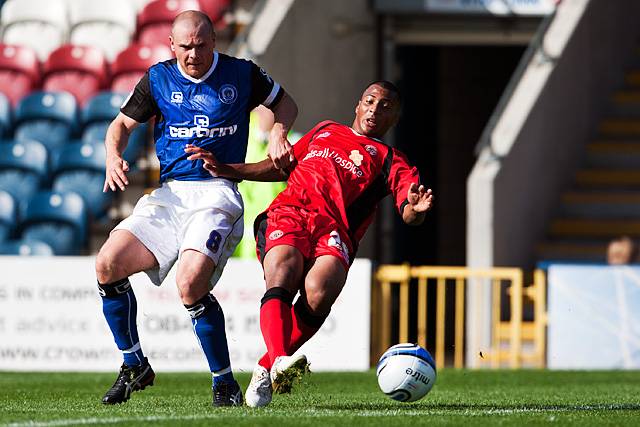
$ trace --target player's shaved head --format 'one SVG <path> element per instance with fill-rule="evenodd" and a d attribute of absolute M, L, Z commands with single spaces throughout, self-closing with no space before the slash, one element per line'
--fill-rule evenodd
<path fill-rule="evenodd" d="M 215 46 L 215 34 L 211 20 L 207 15 L 201 12 L 192 10 L 188 10 L 181 13 L 174 19 L 170 38 L 171 48 L 175 53 L 177 61 L 182 70 L 191 77 L 198 79 L 202 77 L 211 68 Z"/>
<path fill-rule="evenodd" d="M 184 28 L 190 30 L 195 29 L 199 32 L 207 33 L 215 38 L 215 33 L 212 21 L 207 14 L 194 10 L 186 10 L 177 15 L 173 22 L 171 32 L 174 37 L 178 28 Z"/>

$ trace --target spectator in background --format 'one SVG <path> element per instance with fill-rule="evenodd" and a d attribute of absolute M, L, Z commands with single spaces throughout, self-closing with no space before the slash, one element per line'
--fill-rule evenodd
<path fill-rule="evenodd" d="M 287 185 L 283 182 L 253 182 L 243 181 L 238 184 L 238 188 L 243 197 L 244 205 L 244 234 L 233 255 L 235 257 L 247 259 L 256 259 L 256 246 L 253 227 L 253 223 L 256 217 L 267 208 L 272 201 Z M 274 124 L 274 115 L 271 110 L 260 105 L 251 112 L 249 130 L 249 136 L 246 159 L 246 163 L 256 163 L 267 158 L 267 151 L 270 132 Z M 302 136 L 298 132 L 290 131 L 287 139 L 293 144 Z"/>
<path fill-rule="evenodd" d="M 612 240 L 609 244 L 607 250 L 607 263 L 611 265 L 622 265 L 637 262 L 638 248 L 635 242 L 628 236 L 622 236 Z"/>

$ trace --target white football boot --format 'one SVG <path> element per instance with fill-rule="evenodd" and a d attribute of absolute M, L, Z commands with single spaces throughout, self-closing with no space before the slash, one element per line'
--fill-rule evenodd
<path fill-rule="evenodd" d="M 263 407 L 269 404 L 272 399 L 272 385 L 270 373 L 267 369 L 258 364 L 257 364 L 255 368 L 249 385 L 245 394 L 245 401 L 247 406 L 255 408 L 256 407 Z"/>
<path fill-rule="evenodd" d="M 294 380 L 301 379 L 303 375 L 309 372 L 307 359 L 305 355 L 299 354 L 300 355 L 288 356 L 281 356 L 277 357 L 271 369 L 270 374 L 273 391 L 279 394 L 288 393 L 291 391 Z"/>

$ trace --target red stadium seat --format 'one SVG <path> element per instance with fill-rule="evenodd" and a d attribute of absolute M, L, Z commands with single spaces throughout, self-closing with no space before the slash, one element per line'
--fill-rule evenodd
<path fill-rule="evenodd" d="M 199 0 L 154 0 L 146 5 L 138 16 L 137 29 L 137 42 L 144 44 L 167 44 L 170 33 L 172 21 L 178 14 L 186 10 L 203 10 Z"/>
<path fill-rule="evenodd" d="M 168 46 L 159 44 L 150 46 L 135 43 L 119 53 L 112 65 L 112 75 L 111 90 L 115 92 L 130 92 L 149 67 L 159 62 L 172 58 L 173 54 Z"/>
<path fill-rule="evenodd" d="M 231 5 L 231 0 L 199 0 L 203 11 L 209 16 L 215 25 L 217 30 L 220 25 L 225 13 L 230 9 Z"/>
<path fill-rule="evenodd" d="M 0 44 L 0 92 L 4 93 L 9 99 L 14 107 L 20 99 L 37 87 L 40 81 L 40 65 L 35 51 L 29 47 L 16 45 Z"/>
<path fill-rule="evenodd" d="M 102 51 L 94 47 L 65 45 L 52 52 L 44 65 L 43 89 L 47 91 L 64 91 L 69 92 L 75 96 L 77 101 L 81 104 L 98 92 L 107 83 L 107 63 Z"/>

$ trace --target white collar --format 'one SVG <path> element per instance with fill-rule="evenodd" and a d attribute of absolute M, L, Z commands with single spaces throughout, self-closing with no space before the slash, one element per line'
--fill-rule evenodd
<path fill-rule="evenodd" d="M 182 68 L 178 60 L 176 63 L 179 71 L 183 77 L 190 81 L 194 83 L 200 83 L 206 80 L 212 74 L 215 69 L 217 65 L 218 59 L 218 52 L 214 50 L 213 55 L 213 59 L 212 64 L 209 70 L 199 79 L 194 78 L 187 74 Z"/>
<path fill-rule="evenodd" d="M 383 142 L 381 139 L 364 135 L 361 134 L 351 127 L 348 128 L 355 134 L 355 135 L 371 139 L 381 143 Z"/>

